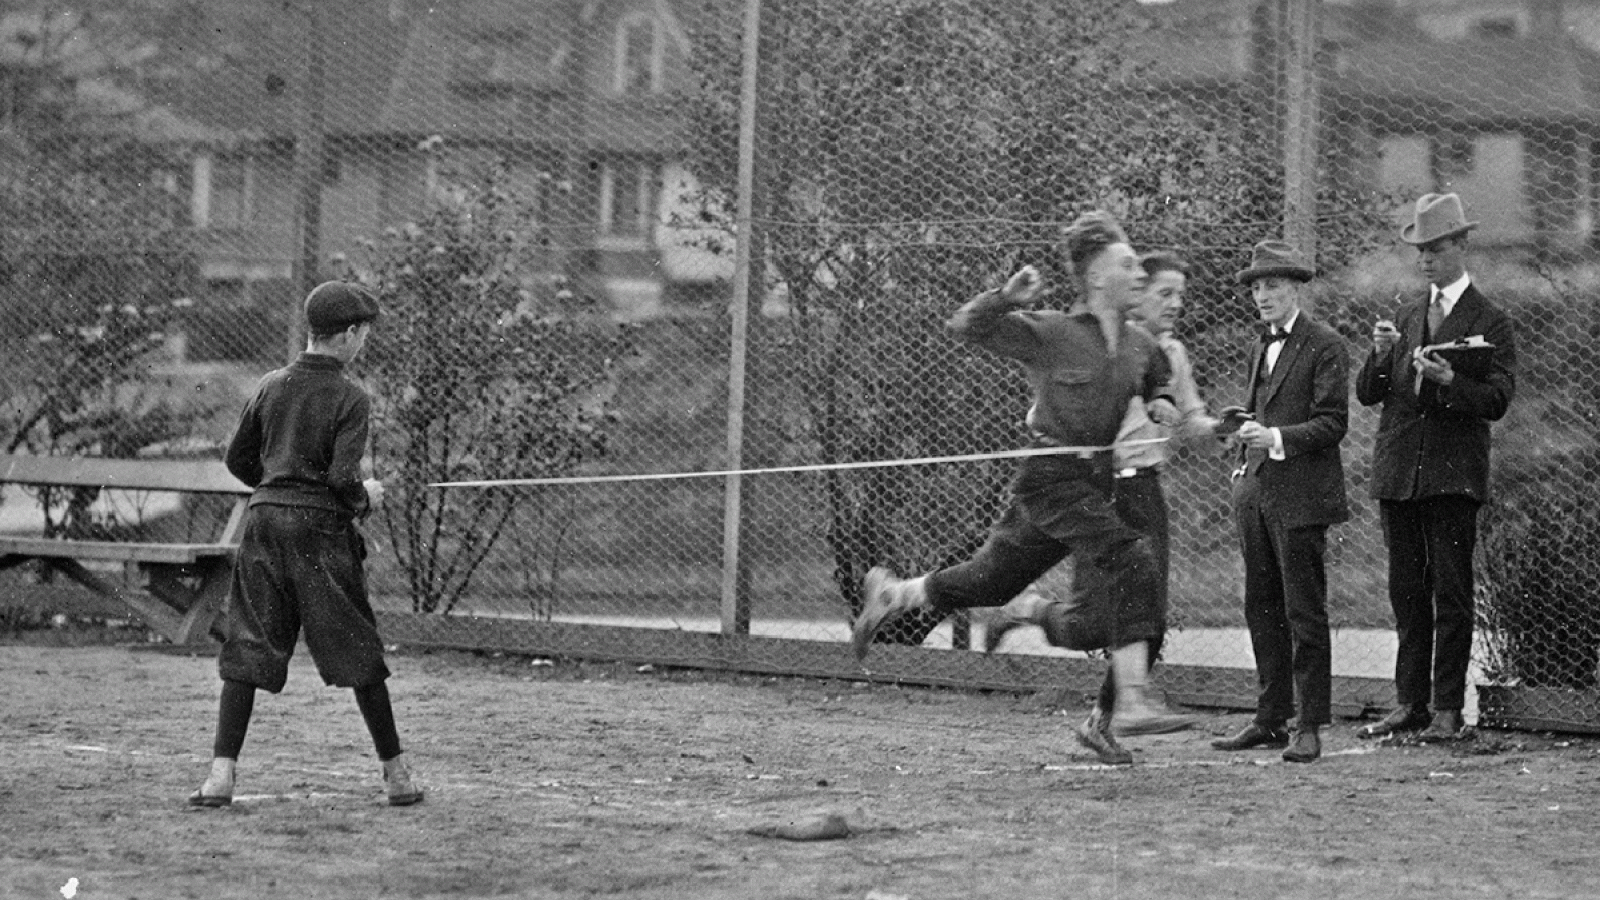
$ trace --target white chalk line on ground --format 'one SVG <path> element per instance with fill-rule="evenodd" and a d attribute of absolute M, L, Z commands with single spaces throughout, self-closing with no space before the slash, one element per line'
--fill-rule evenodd
<path fill-rule="evenodd" d="M 602 782 L 549 779 L 534 781 L 499 779 L 492 781 L 429 777 L 425 770 L 415 772 L 423 790 L 468 795 L 529 795 L 545 800 L 622 808 L 640 804 L 677 808 L 679 801 L 655 800 L 633 793 L 625 804 L 601 798 L 607 792 L 648 787 L 671 788 L 697 788 L 695 778 L 680 779 L 670 776 L 659 779 L 628 778 Z M 1030 772 L 1068 772 L 1136 774 L 1141 770 L 1161 770 L 1283 765 L 1284 761 L 1275 754 L 1260 758 L 1232 755 L 1225 759 L 1187 759 L 1140 762 L 1132 766 L 1113 766 L 1100 763 L 1063 763 L 1004 768 L 968 770 L 965 775 L 981 777 L 1012 777 Z M 270 765 L 271 773 L 371 782 L 373 786 L 343 791 L 321 790 L 236 794 L 233 799 L 235 804 L 381 796 L 377 790 L 382 783 L 376 772 L 298 765 Z M 181 755 L 198 768 L 208 763 L 210 758 L 191 753 L 155 753 L 134 749 L 116 749 L 90 744 L 65 744 L 37 739 L 28 743 L 62 752 L 173 758 Z M 787 776 L 769 773 L 752 773 L 737 780 L 752 782 L 812 782 L 812 775 Z M 1326 752 L 1323 758 L 1366 755 L 1380 751 L 1376 745 Z M 852 793 L 851 787 L 833 780 L 827 792 L 831 794 Z M 754 805 L 763 802 L 760 798 L 741 801 L 726 797 L 721 805 Z"/>

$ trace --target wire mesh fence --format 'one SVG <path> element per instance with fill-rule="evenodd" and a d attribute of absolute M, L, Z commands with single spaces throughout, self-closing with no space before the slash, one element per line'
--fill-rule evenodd
<path fill-rule="evenodd" d="M 1190 262 L 1186 307 L 1176 326 L 1210 409 L 1242 401 L 1257 318 L 1234 279 L 1256 240 L 1284 236 L 1317 261 L 1309 313 L 1340 331 L 1359 367 L 1373 322 L 1424 293 L 1414 250 L 1395 240 L 1418 195 L 1457 191 L 1474 221 L 1467 266 L 1475 284 L 1516 321 L 1521 366 L 1512 411 L 1494 426 L 1495 488 L 1480 518 L 1477 681 L 1538 690 L 1537 720 L 1600 728 L 1581 705 L 1596 676 L 1595 530 L 1583 487 L 1595 477 L 1594 283 L 1600 4 L 1585 2 L 1214 0 L 1114 4 L 1091 0 L 619 0 L 615 2 L 87 0 L 53 5 L 0 3 L 5 310 L 3 399 L 9 452 L 121 455 L 216 452 L 256 378 L 300 348 L 299 299 L 322 278 L 359 278 L 380 290 L 386 315 L 355 372 L 377 401 L 372 466 L 391 484 L 391 503 L 366 525 L 378 605 L 413 638 L 486 641 L 501 626 L 528 647 L 657 659 L 716 655 L 702 635 L 749 636 L 791 669 L 857 674 L 841 651 L 868 566 L 918 573 L 967 557 L 1005 503 L 1014 459 L 834 470 L 836 464 L 1001 452 L 1021 446 L 1029 392 L 1019 369 L 953 342 L 943 323 L 960 303 L 1027 263 L 1044 270 L 1054 307 L 1074 299 L 1057 247 L 1061 227 L 1088 207 L 1112 210 L 1140 250 L 1171 249 Z M 1173 521 L 1168 689 L 1209 697 L 1217 669 L 1243 674 L 1233 699 L 1252 693 L 1225 448 L 1205 440 L 1175 442 L 1162 478 Z M 1345 706 L 1383 706 L 1395 656 L 1384 544 L 1369 486 L 1378 412 L 1353 402 L 1342 454 L 1355 517 L 1329 534 L 1335 673 L 1370 680 Z M 982 616 L 903 622 L 886 657 L 898 677 L 995 684 L 1005 664 L 1062 654 L 1027 636 L 991 661 L 966 653 L 985 624 Z M 741 477 L 735 505 L 725 477 L 440 490 L 433 482 L 682 473 L 811 465 L 820 469 Z M 0 511 L 12 528 L 35 528 L 32 500 L 10 487 Z M 740 178 L 741 111 L 749 91 L 751 178 Z M 748 235 L 749 289 L 733 277 L 740 228 Z M 731 378 L 740 378 L 742 407 L 729 412 Z"/>

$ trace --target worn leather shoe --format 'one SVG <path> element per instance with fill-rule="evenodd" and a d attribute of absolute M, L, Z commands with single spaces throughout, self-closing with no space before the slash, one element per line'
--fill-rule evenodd
<path fill-rule="evenodd" d="M 1108 726 L 1108 721 L 1103 711 L 1096 706 L 1091 712 L 1088 717 L 1075 731 L 1075 736 L 1080 744 L 1094 753 L 1103 764 L 1117 766 L 1131 765 L 1134 761 L 1132 753 L 1118 742 Z"/>
<path fill-rule="evenodd" d="M 1431 724 L 1417 736 L 1419 741 L 1429 742 L 1436 741 L 1449 741 L 1460 740 L 1466 727 L 1460 710 L 1440 710 L 1435 713 Z"/>
<path fill-rule="evenodd" d="M 422 802 L 425 793 L 414 783 L 409 766 L 403 755 L 382 762 L 388 802 L 390 806 L 408 806 Z"/>
<path fill-rule="evenodd" d="M 876 632 L 886 622 L 920 606 L 925 597 L 922 587 L 924 579 L 901 580 L 884 567 L 874 567 L 866 574 L 863 584 L 863 607 L 852 629 L 852 646 L 857 660 L 864 660 Z"/>
<path fill-rule="evenodd" d="M 1289 745 L 1282 754 L 1282 758 L 1287 762 L 1310 763 L 1319 758 L 1321 754 L 1321 745 L 1317 727 L 1309 726 L 1296 729 L 1290 738 Z"/>
<path fill-rule="evenodd" d="M 1392 711 L 1379 721 L 1359 727 L 1356 731 L 1358 738 L 1375 738 L 1386 737 L 1397 732 L 1417 730 L 1427 727 L 1432 719 L 1432 715 L 1425 709 L 1421 708 L 1401 706 Z"/>
<path fill-rule="evenodd" d="M 1283 726 L 1269 727 L 1256 723 L 1251 723 L 1233 736 L 1212 741 L 1211 746 L 1216 749 L 1227 751 L 1239 751 L 1258 747 L 1275 748 L 1286 747 L 1289 743 L 1289 734 Z"/>

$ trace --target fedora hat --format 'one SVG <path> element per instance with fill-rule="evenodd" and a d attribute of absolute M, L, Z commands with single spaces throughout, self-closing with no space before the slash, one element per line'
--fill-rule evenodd
<path fill-rule="evenodd" d="M 1400 237 L 1403 242 L 1415 245 L 1427 244 L 1444 238 L 1466 233 L 1480 223 L 1466 221 L 1461 200 L 1456 193 L 1438 194 L 1430 193 L 1423 196 L 1417 201 L 1413 221 L 1402 228 Z"/>
<path fill-rule="evenodd" d="M 1235 278 L 1239 284 L 1249 284 L 1258 279 L 1270 277 L 1283 277 L 1305 282 L 1311 280 L 1315 274 L 1315 269 L 1304 261 L 1296 250 L 1286 242 L 1279 240 L 1264 240 L 1254 245 L 1250 267 L 1238 272 Z"/>

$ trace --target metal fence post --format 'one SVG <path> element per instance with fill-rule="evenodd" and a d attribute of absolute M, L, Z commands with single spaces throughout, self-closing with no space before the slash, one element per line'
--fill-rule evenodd
<path fill-rule="evenodd" d="M 749 309 L 751 298 L 750 280 L 754 167 L 754 141 L 759 39 L 760 0 L 746 0 L 743 32 L 736 225 L 737 235 L 732 293 L 727 437 L 728 468 L 735 470 L 742 468 Z M 741 475 L 735 474 L 727 476 L 724 509 L 724 541 L 721 613 L 721 629 L 724 634 L 743 634 L 749 631 L 750 618 L 747 561 L 741 558 Z"/>

